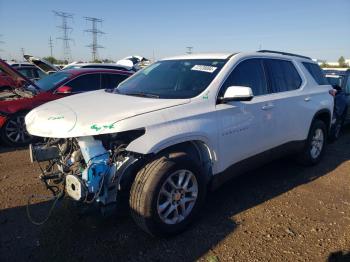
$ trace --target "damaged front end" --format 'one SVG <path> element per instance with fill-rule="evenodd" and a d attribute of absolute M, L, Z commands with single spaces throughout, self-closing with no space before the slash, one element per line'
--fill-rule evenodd
<path fill-rule="evenodd" d="M 144 129 L 135 130 L 113 134 L 62 139 L 49 139 L 44 143 L 33 145 L 30 146 L 30 154 L 32 162 L 45 162 L 46 166 L 42 170 L 41 179 L 50 190 L 51 187 L 60 188 L 72 199 L 86 203 L 98 203 L 104 206 L 117 202 L 118 191 L 121 190 L 120 181 L 126 169 L 142 158 L 142 156 L 125 150 L 129 143 L 144 134 Z"/>

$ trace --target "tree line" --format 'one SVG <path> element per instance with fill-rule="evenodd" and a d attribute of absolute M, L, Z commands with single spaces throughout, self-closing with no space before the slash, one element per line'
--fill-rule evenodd
<path fill-rule="evenodd" d="M 332 68 L 336 67 L 341 68 L 346 68 L 350 67 L 349 63 L 346 63 L 346 61 L 344 57 L 345 56 L 341 56 L 338 60 L 338 64 L 337 66 L 335 65 L 330 65 L 325 62 L 321 64 L 322 69 L 323 68 L 327 68 L 331 67 Z"/>

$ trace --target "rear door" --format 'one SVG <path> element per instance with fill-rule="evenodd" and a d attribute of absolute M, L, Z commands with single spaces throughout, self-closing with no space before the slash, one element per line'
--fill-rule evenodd
<path fill-rule="evenodd" d="M 272 148 L 282 145 L 289 142 L 304 139 L 305 132 L 309 119 L 313 117 L 306 114 L 312 113 L 307 108 L 306 98 L 302 90 L 303 84 L 303 80 L 298 71 L 295 65 L 291 60 L 287 60 L 268 58 L 263 58 L 264 66 L 268 77 L 270 97 L 271 101 L 273 114 L 273 119 L 267 127 L 267 131 Z"/>

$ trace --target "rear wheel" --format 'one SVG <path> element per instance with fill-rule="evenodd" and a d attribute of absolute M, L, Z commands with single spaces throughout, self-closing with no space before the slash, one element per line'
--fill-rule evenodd
<path fill-rule="evenodd" d="M 332 126 L 330 132 L 329 138 L 330 142 L 333 142 L 340 138 L 341 133 L 345 120 L 345 115 L 342 116 L 337 118 L 335 123 Z"/>
<path fill-rule="evenodd" d="M 303 152 L 299 156 L 299 157 L 298 161 L 305 165 L 313 165 L 317 164 L 320 160 L 324 152 L 324 150 L 326 143 L 327 132 L 326 131 L 326 126 L 324 122 L 320 120 L 315 120 L 312 124 L 309 133 Z"/>
<path fill-rule="evenodd" d="M 139 171 L 131 188 L 129 204 L 130 204 L 132 215 L 136 223 L 145 231 L 153 235 L 168 235 L 180 233 L 195 219 L 203 203 L 206 193 L 206 184 L 200 168 L 197 165 L 186 153 L 178 153 L 171 155 L 164 155 L 152 161 Z"/>
<path fill-rule="evenodd" d="M 21 114 L 17 114 L 10 117 L 6 122 L 1 129 L 1 137 L 4 143 L 9 146 L 24 146 L 29 144 L 33 140 L 33 136 L 32 136 L 27 132 L 24 119 L 26 114 L 22 113 Z"/>

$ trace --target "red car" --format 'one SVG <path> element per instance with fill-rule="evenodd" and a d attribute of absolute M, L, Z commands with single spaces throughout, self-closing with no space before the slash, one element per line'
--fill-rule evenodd
<path fill-rule="evenodd" d="M 1 139 L 6 145 L 13 146 L 22 146 L 30 143 L 33 139 L 26 130 L 24 120 L 25 115 L 32 109 L 42 104 L 68 95 L 100 89 L 108 89 L 116 87 L 120 82 L 124 80 L 133 73 L 128 71 L 105 69 L 100 69 L 88 68 L 65 70 L 54 73 L 34 83 L 14 69 L 9 66 L 6 62 L 0 60 L 0 70 L 10 76 L 18 82 L 25 83 L 21 88 L 15 88 L 9 91 L 4 91 L 0 92 L 0 135 Z"/>
<path fill-rule="evenodd" d="M 6 73 L 4 72 L 0 69 L 0 91 L 5 90 L 7 90 L 13 88 L 18 88 L 22 86 L 23 86 L 24 82 L 20 81 L 22 80 L 17 80 L 17 78 L 14 78 L 10 76 Z"/>

